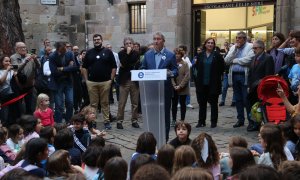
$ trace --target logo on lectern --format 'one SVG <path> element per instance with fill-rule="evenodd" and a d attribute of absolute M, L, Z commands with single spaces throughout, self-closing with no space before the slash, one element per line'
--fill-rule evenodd
<path fill-rule="evenodd" d="M 144 73 L 143 72 L 140 72 L 139 71 L 138 76 L 141 80 L 144 76 Z"/>

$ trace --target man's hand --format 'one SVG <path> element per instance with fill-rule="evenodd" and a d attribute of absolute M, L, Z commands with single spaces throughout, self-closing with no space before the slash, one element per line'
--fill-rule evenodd
<path fill-rule="evenodd" d="M 59 71 L 63 71 L 63 67 L 58 67 L 57 70 Z"/>
<path fill-rule="evenodd" d="M 276 90 L 277 93 L 280 98 L 284 98 L 285 96 L 284 90 L 283 90 L 281 85 L 278 83 L 278 86 Z"/>

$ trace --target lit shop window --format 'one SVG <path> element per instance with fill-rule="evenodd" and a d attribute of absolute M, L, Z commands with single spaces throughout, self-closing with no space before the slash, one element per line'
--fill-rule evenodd
<path fill-rule="evenodd" d="M 130 25 L 129 30 L 131 34 L 141 34 L 146 33 L 146 4 L 144 3 L 139 3 L 135 4 L 129 4 L 129 21 Z"/>

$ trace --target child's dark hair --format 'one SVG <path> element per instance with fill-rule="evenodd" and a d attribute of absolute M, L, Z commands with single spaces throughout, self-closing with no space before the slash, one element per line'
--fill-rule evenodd
<path fill-rule="evenodd" d="M 67 178 L 70 174 L 74 174 L 75 172 L 76 171 L 72 169 L 69 158 L 70 156 L 68 151 L 64 150 L 57 150 L 48 158 L 46 166 L 50 178 L 61 177 Z"/>
<path fill-rule="evenodd" d="M 96 136 L 95 138 L 91 139 L 91 141 L 89 145 L 90 146 L 104 147 L 105 145 L 105 139 L 104 138 L 100 136 Z"/>
<path fill-rule="evenodd" d="M 102 147 L 100 146 L 89 146 L 86 150 L 82 155 L 82 161 L 88 166 L 93 167 L 97 167 L 97 160 L 101 155 L 102 151 Z"/>
<path fill-rule="evenodd" d="M 230 138 L 229 144 L 229 148 L 236 147 L 242 147 L 247 148 L 248 144 L 245 138 L 244 138 L 240 136 L 234 136 Z"/>
<path fill-rule="evenodd" d="M 191 131 L 191 125 L 188 123 L 183 121 L 179 121 L 177 122 L 176 122 L 175 126 L 174 130 L 175 128 L 175 133 L 177 136 L 177 128 L 185 127 L 186 128 L 188 132 L 188 137 L 190 135 Z"/>
<path fill-rule="evenodd" d="M 284 146 L 285 142 L 280 129 L 279 126 L 272 124 L 266 124 L 261 128 L 260 133 L 261 137 L 264 141 L 266 143 L 265 152 L 269 152 L 275 169 L 279 166 L 280 163 L 286 160 L 287 160 L 287 158 L 284 151 Z"/>
<path fill-rule="evenodd" d="M 79 113 L 74 115 L 73 115 L 71 119 L 71 122 L 75 123 L 73 122 L 78 122 L 83 124 L 85 120 L 85 116 Z"/>
<path fill-rule="evenodd" d="M 295 50 L 295 54 L 298 55 L 300 55 L 300 46 L 297 46 Z"/>
<path fill-rule="evenodd" d="M 47 127 L 42 128 L 39 135 L 40 135 L 40 138 L 42 138 L 46 140 L 48 142 L 46 143 L 52 144 L 54 141 L 54 127 L 49 126 L 45 126 Z"/>
<path fill-rule="evenodd" d="M 120 157 L 114 157 L 110 159 L 109 159 L 106 164 L 104 168 L 104 179 L 107 180 L 126 180 L 127 178 L 127 174 L 128 166 L 126 161 Z"/>
<path fill-rule="evenodd" d="M 30 140 L 26 143 L 24 158 L 26 160 L 31 164 L 36 164 L 40 167 L 41 167 L 39 159 L 37 157 L 40 153 L 44 153 L 45 151 L 48 147 L 46 140 L 45 140 L 41 138 L 34 138 Z"/>
<path fill-rule="evenodd" d="M 56 123 L 55 122 L 54 127 L 56 130 L 57 133 L 59 131 L 67 128 L 67 124 L 65 123 Z"/>
<path fill-rule="evenodd" d="M 73 133 L 70 129 L 63 129 L 59 131 L 58 131 L 54 138 L 54 146 L 56 150 L 62 149 L 67 150 L 73 147 L 74 146 L 74 142 Z"/>
<path fill-rule="evenodd" d="M 255 165 L 247 168 L 243 171 L 241 172 L 239 176 L 239 180 L 264 180 L 268 179 L 277 180 L 281 180 L 280 174 L 273 168 L 269 166 L 263 165 Z"/>
<path fill-rule="evenodd" d="M 6 128 L 5 127 L 1 127 L 0 130 L 0 145 L 1 145 L 6 142 L 6 138 L 8 133 Z"/>
<path fill-rule="evenodd" d="M 158 164 L 165 168 L 170 174 L 172 173 L 173 163 L 174 159 L 175 149 L 172 145 L 168 144 L 164 144 L 159 150 L 157 156 L 157 164 Z"/>
<path fill-rule="evenodd" d="M 8 137 L 12 139 L 14 139 L 19 135 L 20 131 L 22 128 L 21 126 L 17 124 L 14 124 L 10 126 L 8 130 L 9 130 L 8 133 Z"/>
<path fill-rule="evenodd" d="M 278 172 L 281 174 L 282 180 L 299 180 L 300 178 L 300 162 L 298 161 L 286 161 L 279 165 Z"/>
<path fill-rule="evenodd" d="M 13 169 L 6 173 L 1 177 L 1 180 L 41 180 L 43 179 L 36 176 L 32 175 L 27 171 L 21 168 L 16 168 L 14 169 Z"/>
<path fill-rule="evenodd" d="M 133 159 L 130 163 L 130 179 L 132 179 L 136 171 L 142 166 L 149 163 L 153 163 L 155 162 L 153 158 L 148 154 L 140 154 L 137 158 Z"/>
<path fill-rule="evenodd" d="M 137 142 L 136 152 L 141 153 L 146 153 L 150 155 L 151 155 L 155 154 L 156 146 L 156 140 L 154 136 L 151 132 L 145 132 L 141 134 L 138 139 Z"/>
<path fill-rule="evenodd" d="M 291 120 L 292 128 L 294 127 L 296 123 L 300 123 L 300 114 L 296 114 L 294 117 L 293 116 Z"/>
<path fill-rule="evenodd" d="M 281 130 L 283 134 L 283 136 L 285 140 L 286 141 L 290 140 L 291 141 L 294 143 L 296 143 L 298 139 L 298 138 L 294 131 L 290 121 L 286 121 L 285 123 L 279 124 Z"/>
<path fill-rule="evenodd" d="M 197 160 L 199 167 L 208 168 L 209 168 L 219 163 L 219 154 L 216 146 L 211 136 L 205 133 L 202 133 L 199 135 L 193 140 L 191 145 L 194 150 L 195 150 L 196 154 Z M 203 147 L 205 140 L 206 139 L 208 143 L 209 154 L 207 158 L 206 162 L 202 159 L 201 155 L 201 151 Z"/>
<path fill-rule="evenodd" d="M 22 115 L 18 120 L 18 124 L 22 127 L 24 131 L 24 135 L 25 137 L 30 134 L 34 132 L 38 122 L 36 118 L 34 116 L 30 115 Z"/>
<path fill-rule="evenodd" d="M 149 179 L 154 180 L 161 180 L 161 179 L 165 180 L 169 180 L 171 179 L 169 173 L 162 167 L 156 164 L 147 164 L 138 169 L 133 178 L 133 180 L 145 180 Z"/>
<path fill-rule="evenodd" d="M 246 148 L 242 147 L 232 147 L 230 150 L 230 156 L 232 160 L 232 171 L 231 175 L 234 175 L 239 173 L 244 169 L 248 167 L 248 166 L 255 165 L 255 161 L 253 156 L 250 150 Z"/>
<path fill-rule="evenodd" d="M 121 153 L 120 148 L 112 144 L 108 144 L 107 146 L 106 144 L 102 150 L 101 156 L 100 157 L 97 162 L 97 166 L 98 168 L 103 170 L 106 163 L 110 158 L 117 156 L 122 157 Z"/>

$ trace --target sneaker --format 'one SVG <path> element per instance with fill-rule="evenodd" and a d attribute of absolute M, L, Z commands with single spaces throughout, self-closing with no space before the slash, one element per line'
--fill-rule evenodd
<path fill-rule="evenodd" d="M 220 106 L 224 106 L 226 104 L 224 102 L 220 102 L 219 105 Z"/>
<path fill-rule="evenodd" d="M 186 105 L 186 107 L 194 109 L 194 108 L 191 104 L 187 104 L 189 105 Z"/>
<path fill-rule="evenodd" d="M 111 130 L 112 128 L 110 123 L 104 123 L 104 126 L 106 130 Z"/>
<path fill-rule="evenodd" d="M 135 123 L 132 123 L 132 127 L 137 128 L 139 128 L 139 124 L 137 122 L 133 122 Z"/>
<path fill-rule="evenodd" d="M 117 123 L 117 129 L 124 129 L 122 123 Z"/>
<path fill-rule="evenodd" d="M 231 107 L 234 107 L 235 106 L 235 102 L 232 102 L 231 105 Z"/>

